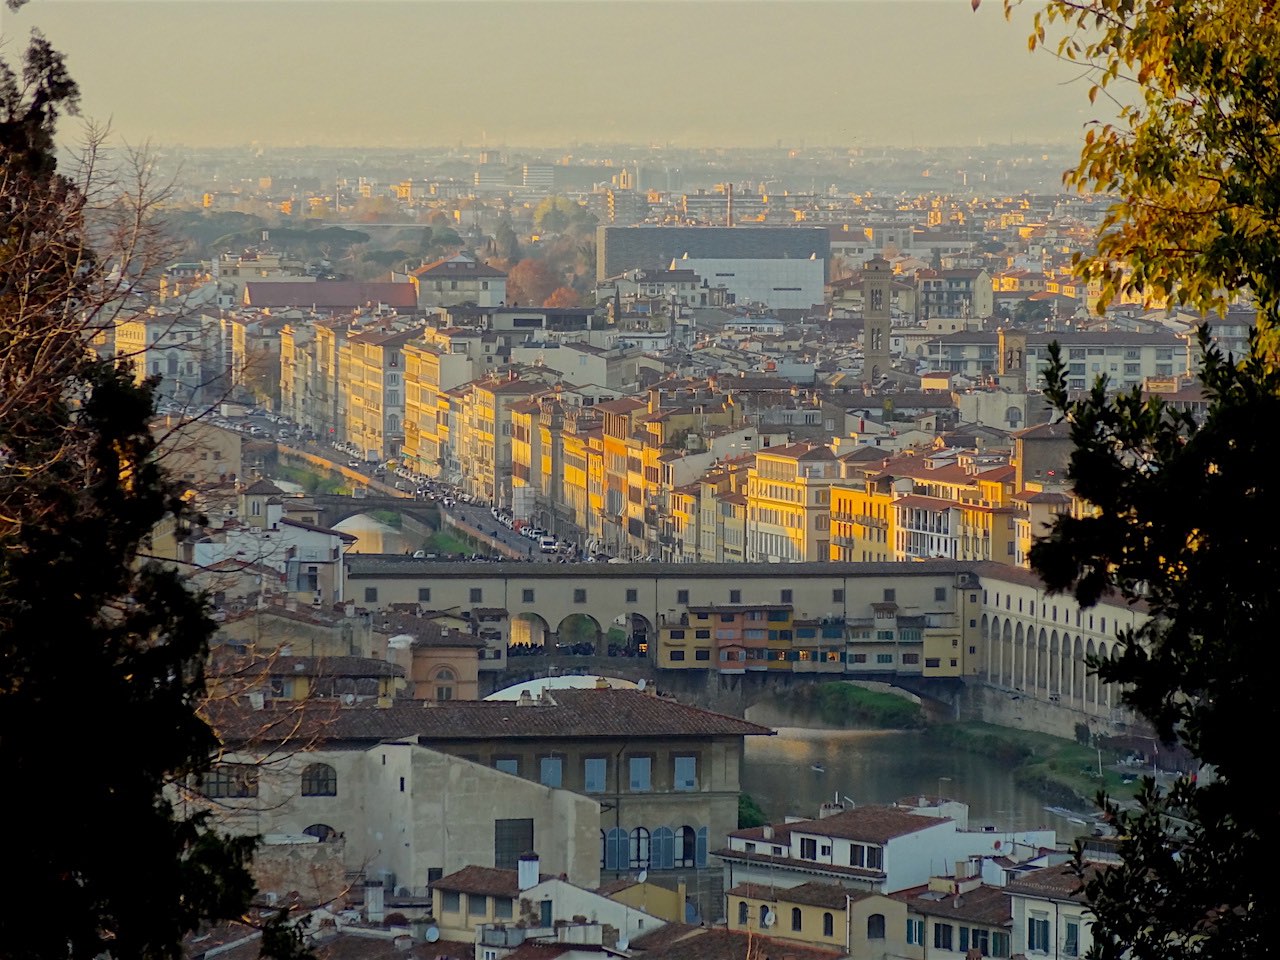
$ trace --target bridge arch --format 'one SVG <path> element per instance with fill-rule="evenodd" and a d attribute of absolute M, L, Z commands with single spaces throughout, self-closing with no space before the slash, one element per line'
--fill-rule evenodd
<path fill-rule="evenodd" d="M 586 612 L 572 612 L 565 615 L 559 622 L 555 631 L 555 642 L 563 653 L 566 646 L 581 647 L 581 652 L 593 653 L 600 648 L 605 632 L 596 617 Z M 590 650 L 584 649 L 589 644 Z"/>
<path fill-rule="evenodd" d="M 487 695 L 484 700 L 516 700 L 526 691 L 533 696 L 537 696 L 544 690 L 551 691 L 553 696 L 556 689 L 587 689 L 596 687 L 602 680 L 615 689 L 634 689 L 639 681 L 619 677 L 595 673 L 546 675 L 539 673 L 538 675 L 511 683 Z"/>
<path fill-rule="evenodd" d="M 544 647 L 551 640 L 553 633 L 551 626 L 541 614 L 533 611 L 523 611 L 512 616 L 510 622 L 510 646 L 518 651 L 517 655 L 525 654 Z"/>
<path fill-rule="evenodd" d="M 602 644 L 611 655 L 635 656 L 642 655 L 647 651 L 649 643 L 656 642 L 657 634 L 655 626 L 648 616 L 635 611 L 626 611 L 614 618 L 602 639 Z"/>

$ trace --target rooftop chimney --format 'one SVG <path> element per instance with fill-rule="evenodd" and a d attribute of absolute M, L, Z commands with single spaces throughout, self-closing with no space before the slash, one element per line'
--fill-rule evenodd
<path fill-rule="evenodd" d="M 384 897 L 384 886 L 382 882 L 367 881 L 364 888 L 366 915 L 368 920 L 372 923 L 381 923 L 385 916 Z"/>
<path fill-rule="evenodd" d="M 532 888 L 538 884 L 540 875 L 540 859 L 536 853 L 530 852 L 521 855 L 518 860 L 517 871 L 518 890 L 522 893 Z"/>

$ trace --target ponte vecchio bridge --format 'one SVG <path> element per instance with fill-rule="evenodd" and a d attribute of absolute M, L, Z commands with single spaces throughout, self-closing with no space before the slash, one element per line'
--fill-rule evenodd
<path fill-rule="evenodd" d="M 649 640 L 648 663 L 665 678 L 684 672 L 725 673 L 724 664 L 715 658 L 674 662 L 654 646 L 671 634 L 662 630 L 703 614 L 713 643 L 719 621 L 747 608 L 772 605 L 789 607 L 793 619 L 840 625 L 844 637 L 837 661 L 815 662 L 802 640 L 794 639 L 795 651 L 768 672 L 823 674 L 831 679 L 942 680 L 982 692 L 983 714 L 1069 736 L 1080 721 L 1100 730 L 1123 730 L 1128 720 L 1113 689 L 1088 673 L 1088 656 L 1114 656 L 1116 631 L 1140 622 L 1142 614 L 1120 603 L 1081 610 L 1070 597 L 1048 595 L 1032 573 L 1001 564 L 944 560 L 899 563 L 697 564 L 554 564 L 441 562 L 386 555 L 351 555 L 345 560 L 347 597 L 359 607 L 375 610 L 402 603 L 440 611 L 504 610 L 511 620 L 532 620 L 552 642 L 571 617 L 590 617 L 601 635 L 616 623 L 631 624 Z"/>

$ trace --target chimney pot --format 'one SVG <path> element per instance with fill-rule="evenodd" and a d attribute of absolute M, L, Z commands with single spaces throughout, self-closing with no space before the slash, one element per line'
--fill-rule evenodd
<path fill-rule="evenodd" d="M 522 893 L 537 885 L 540 878 L 540 858 L 536 853 L 530 852 L 519 856 L 517 867 L 517 878 L 519 891 Z"/>

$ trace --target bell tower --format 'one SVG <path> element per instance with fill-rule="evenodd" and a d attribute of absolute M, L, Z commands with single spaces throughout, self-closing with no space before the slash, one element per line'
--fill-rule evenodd
<path fill-rule="evenodd" d="M 863 314 L 864 327 L 863 336 L 863 362 L 862 383 L 871 386 L 891 371 L 890 341 L 891 331 L 890 299 L 891 295 L 892 273 L 890 265 L 884 258 L 877 256 L 865 263 L 862 274 Z"/>
<path fill-rule="evenodd" d="M 1026 374 L 1026 361 L 1027 333 L 1023 330 L 1001 327 L 998 332 L 999 365 L 998 369 L 1001 385 L 1019 393 L 1025 393 L 1027 381 Z"/>

